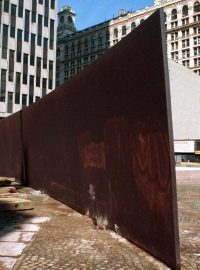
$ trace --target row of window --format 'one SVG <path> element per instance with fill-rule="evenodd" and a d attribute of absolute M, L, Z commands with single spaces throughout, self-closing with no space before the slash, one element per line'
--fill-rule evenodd
<path fill-rule="evenodd" d="M 7 59 L 8 49 L 8 25 L 3 24 L 3 31 L 2 50 L 2 57 L 3 59 Z M 17 29 L 17 45 L 16 60 L 17 62 L 21 62 L 22 54 L 22 36 L 23 32 L 21 29 Z M 32 33 L 30 33 L 31 38 L 30 49 L 30 65 L 35 65 L 35 60 L 36 40 L 36 35 Z M 46 69 L 47 67 L 48 46 L 48 40 L 47 38 L 43 38 L 43 68 Z M 41 43 L 42 37 L 38 35 L 37 44 L 40 42 L 39 44 L 41 47 Z M 54 47 L 53 46 L 52 42 L 54 41 L 50 40 L 49 45 L 50 48 Z M 24 37 L 25 37 L 27 32 L 24 31 Z"/>
<path fill-rule="evenodd" d="M 185 48 L 190 46 L 190 40 L 192 39 L 185 39 L 183 40 L 182 41 L 182 48 Z M 178 50 L 179 48 L 179 44 L 180 44 L 177 40 L 176 42 L 172 42 L 171 45 L 172 50 Z M 193 45 L 195 46 L 200 44 L 200 36 L 196 36 L 198 37 L 194 37 L 193 40 Z"/>
<path fill-rule="evenodd" d="M 18 73 L 16 73 L 16 86 L 15 84 L 16 91 L 21 87 L 21 83 L 27 85 L 28 77 L 28 57 L 30 57 L 26 54 L 24 54 L 23 61 L 23 66 L 22 83 L 21 80 L 21 75 L 22 74 Z M 8 76 L 8 81 L 14 82 L 14 57 L 15 51 L 11 50 L 10 49 L 9 56 Z M 6 85 L 6 70 L 2 68 L 1 77 L 1 82 L 2 82 L 0 90 L 1 92 L 1 96 L 0 101 L 5 101 Z M 37 61 L 36 78 L 36 83 L 35 83 L 37 87 L 40 87 L 41 79 L 41 58 L 37 57 Z M 49 61 L 49 73 L 48 88 L 51 89 L 53 88 L 53 61 Z M 34 84 L 34 76 L 30 75 L 30 86 L 32 86 L 32 90 L 33 92 Z M 46 80 L 47 79 L 43 79 L 43 83 L 42 88 L 44 88 L 44 80 Z M 19 74 L 20 74 L 20 78 L 19 75 Z"/>
<path fill-rule="evenodd" d="M 172 52 L 171 54 L 171 58 L 174 60 L 179 60 L 180 58 L 180 52 L 176 51 L 178 52 Z M 200 59 L 199 55 L 200 51 L 200 47 L 199 47 L 194 54 L 194 56 L 199 56 L 193 59 L 194 63 L 194 66 L 198 65 L 196 64 L 198 60 L 196 59 Z M 182 59 L 188 58 L 190 57 L 190 52 L 189 50 L 185 50 L 183 51 L 182 52 Z M 190 60 L 189 59 L 187 60 L 182 61 L 185 62 L 189 61 L 190 63 Z"/>
<path fill-rule="evenodd" d="M 31 105 L 34 101 L 34 93 L 35 77 L 32 75 L 29 76 L 29 84 L 28 95 L 22 94 L 21 93 L 21 76 L 22 74 L 18 72 L 16 72 L 15 86 L 15 90 L 14 94 L 15 96 L 14 100 L 15 104 L 21 104 L 25 106 L 27 105 L 27 102 L 24 101 L 27 99 L 23 98 L 23 96 L 28 96 L 29 100 L 28 105 Z M 0 93 L 0 102 L 5 102 L 6 98 L 6 94 L 7 84 L 6 76 L 7 70 L 3 69 L 1 69 L 1 74 Z M 46 95 L 47 93 L 47 80 L 46 78 L 42 78 L 42 91 L 41 95 L 42 97 Z M 13 97 L 13 92 L 8 92 L 8 102 L 10 105 L 13 104 Z M 51 82 L 52 78 L 49 77 L 49 84 L 53 83 Z M 40 97 L 35 97 L 35 101 L 37 101 L 39 98 Z M 8 113 L 12 113 L 13 112 L 9 110 Z M 21 101 L 20 102 L 20 97 L 22 97 Z"/>
<path fill-rule="evenodd" d="M 18 0 L 18 17 L 23 17 L 24 1 L 25 0 Z M 10 0 L 4 0 L 4 12 L 9 13 L 10 9 L 10 4 L 11 6 L 13 5 L 11 4 L 10 3 Z M 37 10 L 37 0 L 32 0 L 32 11 L 33 17 L 34 17 Z M 43 1 L 45 5 L 45 9 L 49 9 L 49 0 L 39 0 L 38 3 L 43 5 Z M 51 9 L 55 9 L 55 0 L 50 0 L 50 7 Z"/>
<path fill-rule="evenodd" d="M 68 80 L 72 78 L 73 76 L 77 74 L 82 70 L 88 67 L 94 60 L 103 55 L 103 53 L 98 53 L 100 54 L 90 56 L 90 57 L 83 58 L 83 61 L 80 60 L 80 59 L 76 61 L 68 62 L 65 64 L 64 79 L 64 80 Z M 56 85 L 57 87 L 60 83 L 59 77 L 60 75 L 60 67 L 58 64 L 56 68 L 57 69 L 56 78 L 57 78 Z"/>
<path fill-rule="evenodd" d="M 105 36 L 103 36 L 101 32 L 99 33 L 97 39 L 96 36 L 92 36 L 90 42 L 91 42 L 91 46 L 94 46 L 97 41 L 98 41 L 99 44 L 101 44 L 105 38 L 106 41 L 110 41 L 110 33 L 108 30 L 105 34 Z M 77 50 L 81 50 L 81 47 L 83 44 L 84 48 L 88 47 L 89 40 L 88 39 L 84 39 L 84 41 L 78 41 L 77 44 Z M 194 13 L 196 13 L 200 12 L 200 5 L 199 1 L 196 1 L 194 4 Z M 172 20 L 176 20 L 177 18 L 177 10 L 175 9 L 173 9 L 171 13 L 171 18 Z M 188 15 L 188 7 L 186 4 L 182 9 L 183 18 L 184 17 Z M 116 40 L 119 36 L 119 29 L 117 28 L 116 27 L 113 31 L 113 35 Z M 125 25 L 123 25 L 121 29 L 122 35 L 123 36 L 127 35 L 127 26 Z M 136 23 L 134 22 L 132 22 L 131 27 L 131 31 L 135 29 L 136 27 Z M 198 16 L 194 16 L 194 21 L 200 21 L 200 15 L 196 15 Z M 178 22 L 172 22 L 172 28 L 174 28 L 178 26 Z M 75 47 L 74 43 L 72 43 L 71 47 L 71 51 L 72 53 L 75 49 Z M 187 21 L 183 20 L 183 24 L 186 25 L 190 22 L 189 21 L 187 18 Z M 65 53 L 68 54 L 68 45 L 65 49 Z M 60 49 L 58 49 L 57 54 L 57 56 L 60 56 Z M 141 23 L 145 20 L 143 19 L 139 22 Z M 166 19 L 166 15 L 165 13 L 165 17 Z"/>
<path fill-rule="evenodd" d="M 36 23 L 37 11 L 37 4 L 36 0 L 32 0 L 32 11 L 25 9 L 25 25 L 30 23 L 30 15 L 29 15 L 31 12 L 31 19 L 32 23 Z M 24 14 L 24 7 L 23 9 L 24 2 L 23 0 L 19 0 L 18 11 L 18 17 L 19 17 L 23 18 Z M 44 26 L 48 27 L 49 15 L 48 5 L 47 7 L 45 4 L 44 17 Z M 14 10 L 14 19 L 16 22 L 16 12 L 17 6 L 12 4 L 11 5 L 11 18 Z M 9 8 L 8 9 L 6 6 L 6 11 L 5 8 L 5 3 L 4 5 L 4 10 L 5 12 L 9 12 Z M 9 7 L 9 5 L 8 6 Z"/>
<path fill-rule="evenodd" d="M 185 37 L 189 36 L 190 34 L 193 35 L 199 35 L 200 33 L 200 26 L 196 27 L 193 27 L 193 33 L 190 32 L 188 27 L 187 29 L 181 31 L 180 33 L 182 34 L 182 38 Z M 178 33 L 179 33 L 177 30 L 175 33 L 174 31 L 171 35 L 171 40 L 175 40 L 179 38 L 180 37 Z"/>
<path fill-rule="evenodd" d="M 102 42 L 104 38 L 107 41 L 111 40 L 110 39 L 110 33 L 108 30 L 105 35 L 104 37 L 101 32 L 98 35 L 98 43 Z M 194 5 L 194 13 L 200 12 L 200 4 L 197 0 Z M 77 43 L 77 47 L 80 47 L 83 42 L 85 48 L 86 46 L 87 48 L 88 40 L 89 39 L 85 39 L 82 43 L 82 41 L 78 41 Z M 125 25 L 123 25 L 121 29 L 122 35 L 123 36 L 127 35 L 127 26 Z M 118 38 L 119 34 L 119 30 L 120 29 L 116 28 L 113 30 L 113 34 L 114 38 Z M 170 19 L 174 20 L 177 19 L 177 11 L 178 10 L 174 9 L 172 11 L 172 18 Z M 183 16 L 187 16 L 188 14 L 188 6 L 185 5 L 183 8 Z M 134 22 L 132 22 L 131 27 L 131 31 L 135 29 L 136 27 L 136 23 Z M 96 38 L 97 37 L 93 36 L 91 38 L 91 44 L 93 44 L 96 42 Z M 194 16 L 194 20 L 196 21 L 200 21 L 200 15 L 198 16 Z M 172 28 L 176 27 L 178 26 L 178 22 L 174 22 L 173 24 L 172 22 Z M 190 22 L 185 20 L 184 19 L 183 24 L 186 25 Z M 73 48 L 74 47 L 74 43 L 70 46 Z M 143 19 L 139 22 L 141 23 L 145 20 Z M 166 13 L 165 16 L 166 18 Z M 59 53 L 58 54 L 59 56 Z"/>
<path fill-rule="evenodd" d="M 26 94 L 21 94 L 21 95 L 16 93 L 10 92 L 8 92 L 7 95 L 7 108 L 6 112 L 9 113 L 13 113 L 13 105 L 14 105 L 13 103 L 14 99 L 13 101 L 13 96 L 16 96 L 14 97 L 16 102 L 14 103 L 16 104 L 21 104 L 22 106 L 22 108 L 27 106 L 27 99 L 28 95 Z M 39 100 L 41 98 L 39 97 L 35 97 L 35 101 Z M 0 97 L 1 99 L 1 95 Z M 20 100 L 21 98 L 21 102 Z M 19 103 L 18 102 L 19 100 Z"/>
<path fill-rule="evenodd" d="M 99 32 L 97 38 L 94 34 L 90 39 L 90 41 L 86 38 L 87 39 L 77 41 L 77 44 L 73 43 L 72 43 L 70 48 L 71 52 L 74 52 L 76 47 L 77 47 L 77 50 L 81 50 L 83 45 L 84 48 L 86 48 L 90 45 L 89 44 L 92 46 L 95 46 L 98 41 L 98 44 L 102 44 L 104 41 L 105 39 L 105 42 L 109 42 L 110 40 L 110 33 L 111 32 L 107 31 L 104 36 L 101 32 Z M 115 28 L 113 31 L 114 38 L 118 38 L 119 34 L 119 29 Z M 125 36 L 127 33 L 127 26 L 123 25 L 125 26 L 122 26 L 122 36 Z M 131 25 L 131 30 L 133 30 L 136 28 L 136 24 L 134 21 Z M 66 46 L 65 49 L 65 54 L 68 54 L 69 52 L 69 46 Z M 60 54 L 60 49 L 58 49 L 57 54 L 58 57 Z M 140 21 L 144 21 L 144 19 Z"/>
<path fill-rule="evenodd" d="M 176 21 L 171 22 L 171 29 L 178 28 L 176 27 L 183 26 L 187 26 L 189 23 L 189 18 L 185 19 L 182 19 L 181 24 Z M 193 16 L 193 22 L 195 23 L 200 22 L 200 13 L 199 15 Z M 166 29 L 167 31 L 167 27 L 166 25 Z"/>
<path fill-rule="evenodd" d="M 196 58 L 195 60 L 194 58 L 194 64 L 193 68 L 195 68 L 200 67 L 200 58 Z M 182 63 L 185 67 L 189 68 L 190 67 L 190 63 L 189 60 L 186 60 L 182 61 Z M 197 70 L 193 70 L 196 74 L 200 75 L 200 69 L 195 69 Z"/>
<path fill-rule="evenodd" d="M 182 17 L 185 17 L 189 15 L 189 7 L 186 5 L 185 4 L 182 8 Z M 193 12 L 195 13 L 199 13 L 200 11 L 200 2 L 198 1 L 196 1 L 193 6 Z M 177 19 L 177 15 L 178 13 L 177 9 L 173 9 L 171 12 L 171 20 L 175 20 Z M 165 17 L 166 19 L 166 15 L 165 13 Z"/>
<path fill-rule="evenodd" d="M 188 57 L 192 56 L 192 51 L 189 50 L 191 49 L 185 49 L 187 50 L 182 50 L 182 58 L 190 58 Z M 197 56 L 200 55 L 200 47 L 195 47 L 197 48 L 193 48 L 193 56 Z M 175 53 L 177 52 L 175 52 L 172 54 L 176 55 L 174 54 L 179 55 Z"/>
<path fill-rule="evenodd" d="M 191 66 L 193 68 L 200 67 L 200 58 L 195 58 L 194 60 L 194 64 L 195 65 Z M 190 68 L 190 62 L 189 60 L 185 60 L 183 61 L 182 62 L 182 63 L 185 67 Z M 178 58 L 174 58 L 174 60 L 178 60 Z M 198 72 L 193 71 L 196 73 Z"/>
<path fill-rule="evenodd" d="M 30 32 L 30 12 L 29 10 L 25 10 L 25 16 L 24 35 L 24 40 L 25 42 L 29 42 Z M 39 14 L 38 15 L 37 34 L 37 45 L 39 46 L 43 45 L 41 44 L 42 36 L 42 31 L 43 27 L 42 26 L 43 16 Z M 15 15 L 16 11 L 14 8 L 11 12 L 11 18 L 10 33 L 10 37 L 15 38 L 16 30 L 16 19 Z M 49 31 L 50 33 L 50 37 L 49 48 L 53 50 L 54 48 L 54 39 L 55 25 L 55 21 L 52 19 L 50 19 L 50 27 Z M 3 24 L 3 38 L 6 39 L 8 38 L 8 25 Z M 21 32 L 22 34 L 22 30 L 18 29 L 18 32 Z M 17 37 L 19 39 L 21 35 L 20 33 Z"/>
<path fill-rule="evenodd" d="M 83 45 L 84 48 L 87 48 L 89 43 L 90 42 L 91 46 L 95 46 L 96 43 L 101 44 L 103 41 L 104 39 L 107 43 L 107 41 L 110 41 L 110 33 L 108 30 L 104 35 L 100 32 L 97 37 L 94 34 L 90 39 L 90 41 L 87 38 L 82 41 L 80 39 L 77 43 L 77 44 L 72 43 L 70 49 L 72 53 L 75 49 L 76 46 L 77 48 L 77 50 L 81 50 Z M 117 28 L 116 27 L 113 31 L 114 40 L 115 38 L 116 40 L 119 36 L 119 29 Z M 122 35 L 123 36 L 127 35 L 127 26 L 123 25 L 121 29 Z M 196 34 L 200 33 L 200 28 L 194 27 L 194 33 Z M 136 28 L 136 24 L 134 21 L 131 25 L 131 31 L 135 29 Z M 185 36 L 189 35 L 189 29 L 183 31 L 183 36 Z M 172 33 L 172 39 L 178 38 L 178 33 Z M 178 22 L 172 22 L 172 28 L 174 28 L 178 26 Z M 196 16 L 194 16 L 195 21 L 200 21 L 200 15 Z M 69 51 L 69 47 L 67 45 L 65 48 L 65 52 L 67 55 Z M 60 56 L 60 49 L 58 49 L 57 54 L 57 56 Z M 190 22 L 184 20 L 184 25 L 186 25 Z M 196 2 L 195 8 L 195 12 L 197 12 L 197 4 Z M 145 20 L 143 18 L 140 23 L 141 23 Z M 174 36 L 177 35 L 176 37 Z"/>
<path fill-rule="evenodd" d="M 86 57 L 72 61 L 68 62 L 65 63 L 64 68 L 66 69 L 77 66 L 82 66 L 80 65 L 86 64 L 90 62 L 92 62 L 96 59 L 102 55 L 102 53 L 99 54 L 91 55 L 88 57 Z M 60 70 L 60 66 L 58 64 L 57 69 L 57 71 Z"/>
<path fill-rule="evenodd" d="M 187 26 L 189 23 L 189 18 L 185 19 L 183 19 L 182 18 L 181 23 L 182 24 L 178 23 L 178 21 L 173 21 L 172 20 L 171 25 L 172 30 L 173 28 L 177 28 L 179 26 Z M 193 16 L 193 22 L 195 22 L 195 23 L 200 21 L 200 14 L 198 15 Z"/>

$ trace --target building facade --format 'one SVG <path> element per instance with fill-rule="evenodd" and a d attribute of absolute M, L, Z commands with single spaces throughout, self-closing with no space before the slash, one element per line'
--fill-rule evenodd
<path fill-rule="evenodd" d="M 76 31 L 75 24 L 75 14 L 70 7 L 65 6 L 58 15 L 57 57 L 56 85 L 62 84 L 64 80 L 68 80 L 85 68 L 101 55 L 108 49 L 113 46 L 134 29 L 160 7 L 164 7 L 167 42 L 168 57 L 185 66 L 191 69 L 196 73 L 200 75 L 200 1 L 190 0 L 154 0 L 154 6 L 133 12 L 125 12 L 124 10 L 120 10 L 119 16 L 110 20 L 88 28 L 81 31 Z"/>
<path fill-rule="evenodd" d="M 56 38 L 57 0 L 31 0 L 27 1 L 21 0 L 0 0 L 0 117 L 4 117 L 19 110 L 25 106 L 31 105 L 31 104 L 50 92 L 55 88 L 55 80 L 54 76 L 56 65 Z"/>

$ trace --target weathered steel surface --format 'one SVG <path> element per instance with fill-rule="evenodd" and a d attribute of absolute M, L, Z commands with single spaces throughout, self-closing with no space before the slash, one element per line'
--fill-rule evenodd
<path fill-rule="evenodd" d="M 22 176 L 22 148 L 21 125 L 21 115 L 22 114 L 18 113 L 4 119 L 0 120 L 0 177 L 10 178 L 11 177 L 15 178 L 17 180 L 21 180 Z"/>
<path fill-rule="evenodd" d="M 24 174 L 28 185 L 43 190 L 55 198 L 96 219 L 99 225 L 111 228 L 149 252 L 167 264 L 173 269 L 180 269 L 175 178 L 172 139 L 171 114 L 168 72 L 164 33 L 164 23 L 160 21 L 163 17 L 160 11 L 144 22 L 135 30 L 84 71 L 35 104 L 22 111 Z"/>

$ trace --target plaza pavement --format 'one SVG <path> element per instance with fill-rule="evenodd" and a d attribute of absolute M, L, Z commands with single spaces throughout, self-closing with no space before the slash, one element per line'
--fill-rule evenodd
<path fill-rule="evenodd" d="M 108 230 L 101 230 L 94 226 L 90 218 L 83 216 L 61 203 L 51 198 L 46 195 L 28 188 L 20 188 L 19 191 L 24 199 L 31 199 L 34 206 L 33 210 L 26 211 L 6 212 L 0 212 L 0 270 L 51 270 L 49 269 L 62 270 L 137 270 L 167 270 L 169 268 L 148 254 L 115 233 Z M 182 270 L 200 270 L 200 171 L 189 170 L 179 169 L 177 173 L 178 206 L 179 214 L 180 239 L 181 247 L 181 262 Z"/>

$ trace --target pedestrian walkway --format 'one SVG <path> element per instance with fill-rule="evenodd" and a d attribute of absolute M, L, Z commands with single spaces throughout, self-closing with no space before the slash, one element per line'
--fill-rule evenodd
<path fill-rule="evenodd" d="M 62 204 L 45 195 L 28 188 L 22 188 L 20 191 L 25 199 L 31 199 L 34 206 L 34 210 L 19 212 L 10 212 L 0 213 L 0 270 L 48 270 L 52 269 L 59 270 L 128 270 L 134 269 L 143 270 L 167 270 L 169 268 L 148 254 L 115 233 L 108 230 L 101 230 L 95 227 L 90 218 L 83 216 Z M 178 198 L 180 229 L 181 247 L 181 261 L 183 270 L 200 270 L 200 264 L 200 185 L 185 183 L 178 184 Z"/>

